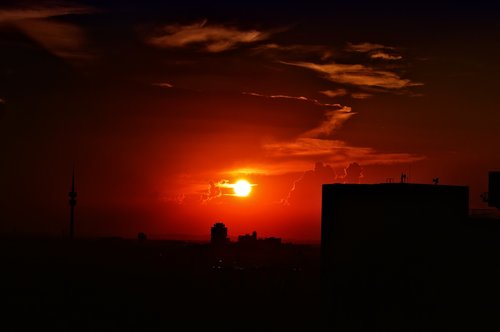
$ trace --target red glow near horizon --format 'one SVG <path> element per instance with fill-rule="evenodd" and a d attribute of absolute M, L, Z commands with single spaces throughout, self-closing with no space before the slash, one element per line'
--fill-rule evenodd
<path fill-rule="evenodd" d="M 0 61 L 0 122 L 4 157 L 0 193 L 2 220 L 6 220 L 0 231 L 60 234 L 67 228 L 67 207 L 64 201 L 73 164 L 77 170 L 78 203 L 75 213 L 76 232 L 84 236 L 116 235 L 133 237 L 140 231 L 157 237 L 208 238 L 210 226 L 216 221 L 224 221 L 232 237 L 255 230 L 264 236 L 275 236 L 299 241 L 319 241 L 322 183 L 382 183 L 411 171 L 411 182 L 430 183 L 438 176 L 441 184 L 470 185 L 471 207 L 486 208 L 479 195 L 487 189 L 487 171 L 500 168 L 497 101 L 498 57 L 490 42 L 497 37 L 497 31 L 478 20 L 475 25 L 463 25 L 463 19 L 440 25 L 436 39 L 428 38 L 435 28 L 431 23 L 419 29 L 404 27 L 392 21 L 358 14 L 360 7 L 350 13 L 363 21 L 348 19 L 326 2 L 327 12 L 310 5 L 293 8 L 251 6 L 255 13 L 218 3 L 207 7 L 190 6 L 187 12 L 165 2 L 137 3 L 130 12 L 115 4 L 92 8 L 82 5 L 50 6 L 45 4 L 0 6 L 0 42 L 4 61 Z M 406 17 L 420 27 L 422 21 Z"/>

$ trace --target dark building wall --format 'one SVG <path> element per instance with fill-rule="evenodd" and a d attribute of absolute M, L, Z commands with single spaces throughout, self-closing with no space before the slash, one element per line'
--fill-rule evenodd
<path fill-rule="evenodd" d="M 335 184 L 331 185 L 323 185 L 322 214 L 322 249 L 328 258 L 330 253 L 335 255 L 335 259 L 351 259 L 353 255 L 357 253 L 363 256 L 369 256 L 380 248 L 389 244 L 406 246 L 405 243 L 411 243 L 419 247 L 425 247 L 423 241 L 436 237 L 446 236 L 446 232 L 453 232 L 458 223 L 462 223 L 468 218 L 468 188 L 459 186 L 424 185 L 414 184 L 389 184 L 367 185 Z M 333 253 L 332 248 L 338 248 Z"/>
<path fill-rule="evenodd" d="M 425 325 L 421 318 L 444 314 L 433 310 L 447 302 L 452 291 L 449 287 L 452 283 L 446 283 L 446 287 L 442 287 L 454 269 L 448 265 L 456 263 L 459 234 L 468 219 L 468 188 L 457 186 L 425 185 L 400 183 L 396 184 L 358 185 L 339 184 L 323 185 L 322 214 L 322 241 L 321 246 L 323 287 L 325 294 L 325 315 L 332 318 L 338 328 L 342 329 L 349 325 L 351 330 L 373 330 L 377 327 L 386 330 L 390 328 L 405 330 L 406 324 Z"/>
<path fill-rule="evenodd" d="M 494 172 L 489 172 L 488 194 L 488 205 L 492 207 L 497 207 L 495 208 L 500 209 L 500 171 L 496 171 Z"/>

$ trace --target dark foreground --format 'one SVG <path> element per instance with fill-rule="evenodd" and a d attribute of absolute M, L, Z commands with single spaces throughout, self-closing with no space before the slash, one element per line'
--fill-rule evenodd
<path fill-rule="evenodd" d="M 24 239 L 2 238 L 0 242 L 1 280 L 1 312 L 0 331 L 283 331 L 498 331 L 500 306 L 500 224 L 492 221 L 475 221 L 471 227 L 431 237 L 422 234 L 396 238 L 397 242 L 378 236 L 363 244 L 361 251 L 351 252 L 350 260 L 337 260 L 332 273 L 327 270 L 320 274 L 320 246 L 295 245 L 243 246 L 236 245 L 220 246 L 170 241 L 142 241 L 115 239 L 78 240 L 73 242 L 51 239 Z"/>
<path fill-rule="evenodd" d="M 116 239 L 82 240 L 72 242 L 50 239 L 10 239 L 1 240 L 0 251 L 2 266 L 1 298 L 3 310 L 1 331 L 32 331 L 36 330 L 61 331 L 177 331 L 204 330 L 227 331 L 316 331 L 320 329 L 319 247 L 292 245 L 264 248 L 243 248 L 235 246 L 217 248 L 207 245 L 167 241 L 137 241 Z"/>

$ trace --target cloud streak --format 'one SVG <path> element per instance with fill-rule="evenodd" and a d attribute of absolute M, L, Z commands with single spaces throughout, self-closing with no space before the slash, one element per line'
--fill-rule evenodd
<path fill-rule="evenodd" d="M 265 54 L 275 56 L 281 56 L 285 55 L 289 57 L 292 56 L 300 57 L 309 56 L 314 56 L 319 57 L 322 61 L 332 58 L 335 52 L 329 47 L 322 45 L 316 45 L 294 44 L 285 45 L 281 44 L 273 43 L 266 43 L 268 44 L 258 45 L 253 49 L 254 53 L 261 54 Z"/>
<path fill-rule="evenodd" d="M 148 39 L 148 43 L 157 47 L 166 48 L 181 48 L 194 45 L 199 45 L 205 52 L 217 53 L 232 49 L 241 44 L 245 44 L 254 43 L 268 38 L 271 33 L 254 30 L 241 30 L 235 27 L 219 25 L 208 25 L 206 19 L 200 23 L 188 25 L 184 25 L 174 24 L 163 27 L 160 34 Z"/>
<path fill-rule="evenodd" d="M 328 90 L 320 91 L 320 93 L 324 95 L 332 98 L 344 96 L 348 94 L 347 90 L 342 88 L 340 89 L 332 90 Z"/>
<path fill-rule="evenodd" d="M 53 17 L 69 15 L 76 14 L 87 14 L 95 11 L 91 8 L 82 6 L 70 6 L 66 5 L 64 6 L 60 6 L 54 6 L 26 8 L 22 8 L 0 9 L 0 23 L 13 22 L 25 20 L 36 19 L 41 19 Z"/>
<path fill-rule="evenodd" d="M 277 142 L 264 144 L 264 148 L 268 153 L 270 157 L 291 159 L 295 158 L 308 159 L 309 163 L 318 160 L 320 160 L 336 166 L 343 165 L 352 161 L 356 161 L 365 164 L 391 164 L 413 162 L 425 159 L 423 156 L 405 153 L 381 153 L 369 147 L 362 147 L 350 146 L 345 142 L 341 140 L 333 140 L 314 138 L 300 137 L 295 140 L 287 142 Z"/>
<path fill-rule="evenodd" d="M 209 186 L 207 190 L 201 194 L 201 202 L 205 204 L 212 200 L 225 196 L 238 196 L 234 192 L 234 188 L 236 187 L 236 183 L 232 183 L 226 179 L 222 179 L 216 182 L 212 181 L 209 182 Z M 250 184 L 251 187 L 256 186 L 256 184 Z"/>
<path fill-rule="evenodd" d="M 394 47 L 386 46 L 381 44 L 371 43 L 366 42 L 364 43 L 348 43 L 348 45 L 345 50 L 352 52 L 367 53 L 377 50 L 384 49 L 391 50 L 395 50 L 395 48 Z"/>
<path fill-rule="evenodd" d="M 268 162 L 257 163 L 240 168 L 236 168 L 227 171 L 227 174 L 261 174 L 272 175 L 297 172 L 302 172 L 310 167 L 311 163 L 320 161 L 336 167 L 342 167 L 355 161 L 366 165 L 377 164 L 389 164 L 413 162 L 424 159 L 423 156 L 404 153 L 382 153 L 368 147 L 350 146 L 344 141 L 331 138 L 341 126 L 355 114 L 350 107 L 337 104 L 323 104 L 312 98 L 281 95 L 265 95 L 254 93 L 244 93 L 253 96 L 272 98 L 294 99 L 300 101 L 309 102 L 319 106 L 329 106 L 324 115 L 324 119 L 315 127 L 302 133 L 294 139 L 286 141 L 268 141 L 262 144 Z M 358 93 L 351 96 L 359 98 L 368 98 L 369 94 Z"/>
<path fill-rule="evenodd" d="M 315 99 L 310 98 L 302 96 L 277 95 L 268 95 L 252 92 L 244 92 L 241 94 L 257 97 L 276 99 L 289 99 L 302 101 L 311 103 L 318 106 L 329 107 L 339 107 L 342 105 L 335 103 L 336 104 L 327 103 L 323 103 Z"/>
<path fill-rule="evenodd" d="M 166 82 L 160 82 L 158 83 L 152 83 L 152 85 L 157 87 L 164 88 L 173 88 L 174 86 L 173 84 Z"/>
<path fill-rule="evenodd" d="M 402 56 L 398 55 L 393 55 L 386 53 L 382 51 L 378 51 L 371 54 L 370 53 L 370 58 L 374 59 L 391 60 L 401 60 L 402 58 Z"/>
<path fill-rule="evenodd" d="M 333 82 L 365 87 L 378 87 L 388 89 L 400 89 L 408 87 L 422 85 L 422 83 L 411 82 L 411 80 L 402 78 L 398 75 L 396 73 L 384 70 L 379 70 L 359 64 L 341 64 L 333 62 L 328 64 L 318 64 L 310 62 L 285 62 L 281 61 L 281 63 L 293 66 L 301 67 L 309 69 L 321 74 L 327 79 Z"/>
<path fill-rule="evenodd" d="M 356 113 L 353 113 L 351 108 L 347 106 L 343 106 L 339 109 L 333 109 L 326 111 L 325 115 L 326 119 L 316 127 L 302 134 L 301 137 L 306 138 L 324 137 L 329 136 L 337 129 L 341 127 L 346 121 Z"/>
<path fill-rule="evenodd" d="M 365 99 L 373 97 L 373 94 L 360 92 L 356 92 L 358 93 L 351 93 L 351 97 L 355 99 Z"/>
<path fill-rule="evenodd" d="M 369 43 L 365 42 L 365 43 L 354 44 L 349 42 L 346 50 L 350 52 L 363 53 L 367 53 L 371 59 L 387 60 L 388 61 L 400 60 L 403 58 L 401 55 L 395 54 L 397 49 L 395 47 L 387 46 L 381 44 Z"/>

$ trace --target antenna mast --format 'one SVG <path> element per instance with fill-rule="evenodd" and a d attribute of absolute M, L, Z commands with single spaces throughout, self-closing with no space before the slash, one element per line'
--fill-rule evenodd
<path fill-rule="evenodd" d="M 71 240 L 74 238 L 74 209 L 76 205 L 77 201 L 76 202 L 77 193 L 75 190 L 75 175 L 74 166 L 73 168 L 72 177 L 72 181 L 71 190 L 68 194 L 69 198 L 70 212 L 69 236 Z"/>

